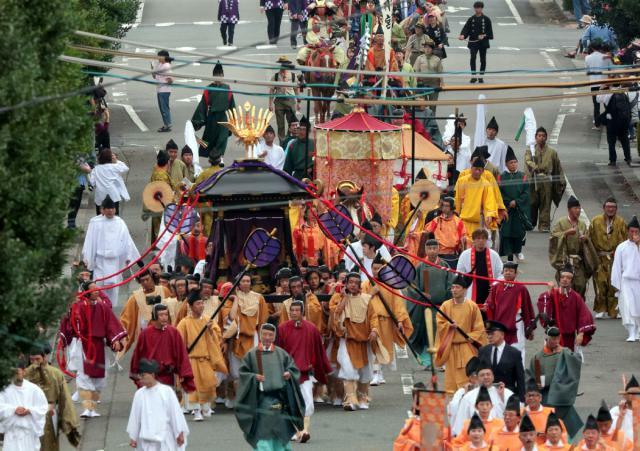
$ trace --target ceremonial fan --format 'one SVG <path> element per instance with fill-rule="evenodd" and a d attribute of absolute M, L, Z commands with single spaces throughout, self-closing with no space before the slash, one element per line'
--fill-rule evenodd
<path fill-rule="evenodd" d="M 414 208 L 409 217 L 403 226 L 396 239 L 394 244 L 398 244 L 415 215 L 419 211 L 426 213 L 436 208 L 438 204 L 440 196 L 440 190 L 434 183 L 428 180 L 422 179 L 416 181 L 412 186 L 408 194 L 410 202 Z"/>
<path fill-rule="evenodd" d="M 232 294 L 242 278 L 250 269 L 257 267 L 263 267 L 268 265 L 280 254 L 281 248 L 281 243 L 275 236 L 277 229 L 274 228 L 270 233 L 261 228 L 257 228 L 249 235 L 244 244 L 242 254 L 247 263 L 234 280 L 233 284 L 221 301 L 219 305 L 210 317 L 210 321 L 214 319 Z M 192 351 L 208 327 L 209 326 L 205 325 L 194 340 L 188 347 L 188 354 Z"/>
<path fill-rule="evenodd" d="M 162 181 L 156 181 L 148 184 L 145 187 L 142 194 L 143 205 L 150 211 L 156 213 L 160 213 L 166 208 L 169 203 L 173 202 L 174 194 L 170 185 Z"/>

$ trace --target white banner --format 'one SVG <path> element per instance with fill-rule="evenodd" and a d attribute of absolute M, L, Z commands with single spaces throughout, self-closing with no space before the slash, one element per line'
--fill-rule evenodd
<path fill-rule="evenodd" d="M 386 74 L 390 68 L 389 62 L 391 53 L 391 41 L 393 21 L 392 18 L 392 0 L 383 0 L 381 4 L 381 9 L 382 25 L 384 40 L 385 62 L 385 75 L 383 81 L 383 90 L 382 97 L 386 99 L 387 83 L 388 76 Z"/>

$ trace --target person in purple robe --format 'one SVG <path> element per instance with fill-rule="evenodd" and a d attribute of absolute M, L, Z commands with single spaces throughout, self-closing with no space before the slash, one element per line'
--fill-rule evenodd
<path fill-rule="evenodd" d="M 239 0 L 219 0 L 218 16 L 218 20 L 220 23 L 220 30 L 224 46 L 233 46 L 235 27 L 239 20 Z"/>

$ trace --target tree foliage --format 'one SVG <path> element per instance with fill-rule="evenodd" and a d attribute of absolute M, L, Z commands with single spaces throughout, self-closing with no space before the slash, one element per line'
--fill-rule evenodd
<path fill-rule="evenodd" d="M 0 108 L 17 106 L 0 115 L 0 270 L 0 388 L 8 382 L 18 354 L 28 351 L 34 341 L 43 338 L 39 330 L 46 328 L 55 329 L 58 320 L 70 301 L 71 280 L 62 276 L 64 267 L 68 262 L 68 250 L 74 239 L 74 234 L 65 228 L 69 197 L 76 184 L 76 159 L 90 151 L 93 129 L 86 96 L 80 95 L 61 100 L 36 103 L 35 98 L 60 94 L 86 87 L 88 80 L 79 67 L 57 61 L 57 56 L 66 53 L 66 46 L 75 39 L 71 33 L 76 29 L 88 29 L 100 33 L 117 35 L 121 32 L 118 23 L 133 22 L 138 0 L 50 0 L 45 3 L 28 0 L 1 0 L 0 5 L 0 23 L 4 32 L 0 44 L 0 53 L 6 56 L 0 68 Z"/>
<path fill-rule="evenodd" d="M 633 39 L 640 37 L 640 23 L 638 19 L 640 16 L 640 1 L 636 0 L 591 0 L 592 9 L 592 13 L 600 23 L 608 23 L 614 30 L 617 34 L 620 47 L 625 46 Z"/>

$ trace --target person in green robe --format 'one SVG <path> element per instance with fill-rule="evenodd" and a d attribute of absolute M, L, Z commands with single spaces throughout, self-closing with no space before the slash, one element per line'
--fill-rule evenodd
<path fill-rule="evenodd" d="M 201 99 L 192 117 L 191 121 L 195 130 L 200 130 L 204 125 L 205 129 L 199 147 L 199 157 L 223 157 L 225 153 L 228 139 L 231 133 L 228 129 L 218 123 L 221 122 L 226 122 L 227 118 L 225 112 L 230 109 L 235 108 L 235 101 L 230 86 L 219 81 L 215 81 L 207 87 L 213 89 L 205 89 Z M 222 65 L 218 62 L 214 67 L 212 74 L 215 77 L 224 77 Z"/>
<path fill-rule="evenodd" d="M 503 201 L 508 210 L 508 216 L 507 220 L 503 221 L 500 228 L 500 256 L 507 256 L 508 261 L 513 261 L 515 255 L 519 260 L 524 260 L 522 249 L 527 230 L 531 230 L 531 224 L 528 217 L 530 211 L 529 192 L 529 187 L 524 173 L 518 171 L 518 161 L 512 148 L 508 145 L 505 159 L 507 168 L 501 175 L 499 185 Z"/>
<path fill-rule="evenodd" d="M 25 370 L 25 378 L 39 387 L 44 393 L 49 404 L 49 412 L 46 418 L 44 433 L 40 438 L 42 450 L 53 451 L 58 451 L 60 447 L 59 439 L 60 433 L 64 433 L 73 447 L 79 446 L 81 436 L 79 430 L 79 420 L 74 406 L 62 371 L 48 363 L 47 358 L 51 350 L 48 344 L 44 346 L 39 346 L 33 350 L 30 359 L 31 365 Z"/>
<path fill-rule="evenodd" d="M 412 346 L 420 355 L 423 363 L 431 366 L 431 355 L 428 348 L 435 346 L 436 320 L 436 311 L 432 308 L 406 301 L 406 305 L 414 330 L 409 339 Z M 438 306 L 452 297 L 450 290 L 454 274 L 423 262 L 416 267 L 415 286 L 434 304 Z M 438 256 L 440 246 L 436 239 L 431 238 L 426 241 L 425 245 L 426 259 L 434 265 L 450 268 L 449 264 Z M 422 302 L 422 298 L 411 287 L 406 290 L 407 296 Z"/>
<path fill-rule="evenodd" d="M 551 225 L 551 204 L 552 202 L 558 207 L 566 186 L 566 179 L 557 152 L 547 145 L 547 132 L 542 126 L 536 130 L 535 138 L 536 142 L 534 149 L 525 149 L 525 160 L 527 176 L 530 181 L 531 221 L 535 227 L 536 223 L 540 232 L 548 232 Z"/>
<path fill-rule="evenodd" d="M 247 442 L 256 450 L 265 451 L 291 450 L 290 441 L 293 435 L 304 428 L 305 403 L 300 390 L 299 382 L 300 372 L 296 366 L 292 357 L 285 351 L 274 344 L 276 336 L 276 326 L 265 322 L 260 329 L 260 343 L 248 352 L 243 359 L 239 371 L 239 387 L 236 397 L 235 416 Z"/>
<path fill-rule="evenodd" d="M 556 270 L 556 280 L 560 281 L 560 271 L 567 264 L 572 265 L 574 270 L 573 287 L 584 299 L 588 281 L 598 267 L 598 255 L 592 243 L 586 223 L 580 218 L 581 208 L 579 200 L 572 195 L 567 201 L 568 216 L 560 219 L 552 228 L 549 244 L 549 262 Z"/>
<path fill-rule="evenodd" d="M 306 177 L 312 178 L 314 163 L 314 148 L 315 144 L 313 140 L 308 138 L 308 129 L 310 125 L 306 117 L 302 117 L 298 123 L 297 132 L 297 138 L 291 141 L 288 145 L 283 170 L 299 180 L 301 180 Z"/>
<path fill-rule="evenodd" d="M 579 355 L 560 345 L 560 331 L 556 326 L 547 328 L 544 348 L 531 358 L 527 372 L 527 379 L 535 382 L 541 391 L 542 397 L 542 405 L 550 407 L 554 407 L 556 415 L 563 420 L 570 438 L 573 438 L 582 427 L 583 423 L 574 407 L 580 381 L 582 360 Z"/>

